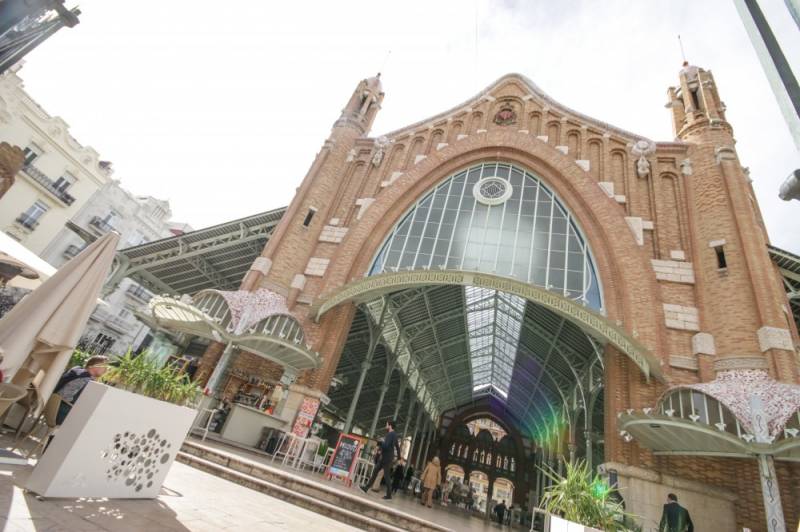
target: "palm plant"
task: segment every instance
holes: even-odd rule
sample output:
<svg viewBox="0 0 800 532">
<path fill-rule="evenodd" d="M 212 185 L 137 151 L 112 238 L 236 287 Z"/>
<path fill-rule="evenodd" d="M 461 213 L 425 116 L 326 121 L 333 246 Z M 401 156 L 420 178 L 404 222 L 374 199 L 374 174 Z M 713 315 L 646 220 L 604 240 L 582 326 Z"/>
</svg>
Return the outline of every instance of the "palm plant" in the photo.
<svg viewBox="0 0 800 532">
<path fill-rule="evenodd" d="M 201 394 L 201 390 L 187 375 L 178 373 L 175 369 L 168 366 L 162 367 L 154 360 L 145 353 L 134 357 L 130 349 L 125 355 L 114 357 L 111 362 L 111 366 L 102 378 L 104 382 L 120 387 L 129 391 L 175 404 L 193 406 Z"/>
<path fill-rule="evenodd" d="M 542 501 L 542 509 L 551 514 L 558 515 L 570 521 L 609 532 L 629 532 L 639 528 L 634 522 L 634 516 L 625 512 L 621 503 L 615 501 L 611 498 L 612 490 L 599 475 L 592 476 L 591 470 L 585 461 L 579 460 L 573 463 L 565 462 L 565 473 L 562 477 L 552 468 L 548 466 L 542 468 L 543 473 L 554 483 L 544 490 Z"/>
</svg>

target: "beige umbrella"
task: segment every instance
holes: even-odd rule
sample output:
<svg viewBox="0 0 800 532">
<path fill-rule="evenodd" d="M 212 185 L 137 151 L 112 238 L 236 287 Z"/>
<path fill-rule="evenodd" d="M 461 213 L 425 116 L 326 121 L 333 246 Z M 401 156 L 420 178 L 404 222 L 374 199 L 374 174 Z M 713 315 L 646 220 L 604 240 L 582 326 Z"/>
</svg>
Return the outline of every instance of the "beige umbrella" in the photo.
<svg viewBox="0 0 800 532">
<path fill-rule="evenodd" d="M 39 274 L 26 264 L 10 256 L 3 252 L 0 252 L 0 288 L 10 280 L 17 276 L 32 280 L 39 278 Z"/>
<path fill-rule="evenodd" d="M 0 368 L 17 384 L 26 385 L 41 368 L 46 372 L 40 387 L 40 397 L 46 402 L 66 367 L 72 351 L 77 343 L 97 302 L 98 295 L 111 267 L 119 238 L 118 234 L 111 232 L 97 240 L 61 268 L 38 288 L 28 295 L 0 320 L 0 349 L 5 353 Z"/>
</svg>

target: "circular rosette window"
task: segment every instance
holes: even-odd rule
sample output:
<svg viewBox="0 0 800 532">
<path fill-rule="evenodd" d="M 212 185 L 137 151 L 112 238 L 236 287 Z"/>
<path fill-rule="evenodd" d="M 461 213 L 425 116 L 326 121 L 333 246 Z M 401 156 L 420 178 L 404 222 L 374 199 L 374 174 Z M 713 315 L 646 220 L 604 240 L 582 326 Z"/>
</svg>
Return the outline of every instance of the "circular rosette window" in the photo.
<svg viewBox="0 0 800 532">
<path fill-rule="evenodd" d="M 491 176 L 483 178 L 476 183 L 473 189 L 473 195 L 479 202 L 488 205 L 498 205 L 503 203 L 510 198 L 513 192 L 512 185 L 506 180 L 500 177 Z"/>
</svg>

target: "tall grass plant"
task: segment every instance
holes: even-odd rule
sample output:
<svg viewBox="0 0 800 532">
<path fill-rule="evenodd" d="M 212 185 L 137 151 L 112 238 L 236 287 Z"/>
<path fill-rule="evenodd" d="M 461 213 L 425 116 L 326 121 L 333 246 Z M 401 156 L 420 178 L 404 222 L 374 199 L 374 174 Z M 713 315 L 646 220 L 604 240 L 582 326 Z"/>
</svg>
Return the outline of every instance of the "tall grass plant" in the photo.
<svg viewBox="0 0 800 532">
<path fill-rule="evenodd" d="M 183 406 L 195 406 L 201 394 L 200 388 L 185 374 L 181 374 L 168 365 L 163 367 L 155 360 L 148 356 L 146 352 L 135 357 L 130 350 L 125 355 L 113 357 L 108 370 L 102 378 L 102 381 L 141 395 Z"/>
</svg>

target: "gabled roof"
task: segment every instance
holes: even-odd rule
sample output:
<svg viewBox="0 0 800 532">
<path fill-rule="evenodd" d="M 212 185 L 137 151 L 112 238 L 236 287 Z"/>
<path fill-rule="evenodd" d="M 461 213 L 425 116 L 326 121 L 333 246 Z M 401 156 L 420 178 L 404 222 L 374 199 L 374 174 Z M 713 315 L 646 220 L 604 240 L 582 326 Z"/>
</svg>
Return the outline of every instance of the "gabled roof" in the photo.
<svg viewBox="0 0 800 532">
<path fill-rule="evenodd" d="M 647 137 L 628 131 L 574 110 L 554 99 L 527 77 L 518 73 L 509 73 L 496 80 L 476 95 L 446 111 L 385 134 L 386 137 L 396 137 L 416 131 L 426 124 L 436 122 L 458 114 L 466 109 L 479 103 L 483 99 L 500 89 L 505 83 L 517 82 L 528 90 L 533 100 L 562 114 L 570 115 L 602 131 L 607 131 L 629 140 L 647 139 Z"/>
</svg>

